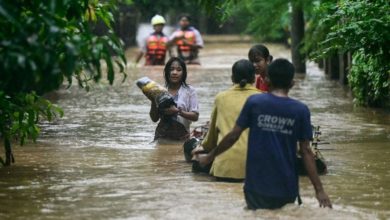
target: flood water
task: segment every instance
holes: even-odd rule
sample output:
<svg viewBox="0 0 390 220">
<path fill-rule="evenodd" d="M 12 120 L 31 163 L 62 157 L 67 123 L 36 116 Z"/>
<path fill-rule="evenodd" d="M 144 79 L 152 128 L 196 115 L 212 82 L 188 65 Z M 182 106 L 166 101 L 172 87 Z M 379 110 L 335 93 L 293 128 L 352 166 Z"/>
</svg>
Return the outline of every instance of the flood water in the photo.
<svg viewBox="0 0 390 220">
<path fill-rule="evenodd" d="M 118 74 L 114 87 L 105 82 L 93 85 L 89 93 L 75 86 L 60 90 L 55 97 L 55 102 L 64 108 L 65 116 L 51 124 L 42 123 L 42 134 L 36 143 L 14 148 L 17 162 L 10 167 L 0 169 L 0 219 L 390 219 L 390 113 L 380 110 L 354 107 L 351 95 L 336 82 L 327 80 L 322 71 L 309 62 L 307 76 L 296 76 L 296 84 L 290 95 L 303 101 L 311 108 L 313 124 L 321 126 L 323 141 L 331 144 L 319 145 L 329 165 L 329 173 L 320 178 L 335 207 L 331 210 L 318 208 L 311 183 L 306 177 L 300 178 L 303 205 L 292 204 L 275 211 L 268 210 L 252 211 L 245 210 L 245 203 L 242 191 L 242 183 L 227 183 L 215 182 L 212 178 L 191 173 L 190 165 L 185 163 L 180 143 L 152 143 L 155 125 L 148 117 L 150 104 L 133 82 L 145 75 L 163 84 L 162 67 L 128 67 L 128 77 L 123 84 Z M 193 127 L 208 120 L 215 94 L 231 86 L 230 71 L 232 63 L 241 58 L 246 58 L 250 43 L 212 43 L 200 52 L 202 66 L 189 67 L 188 82 L 197 89 L 200 102 L 200 120 Z M 274 58 L 290 58 L 289 51 L 281 45 L 267 44 Z M 131 48 L 128 52 L 130 61 L 134 56 Z"/>
</svg>

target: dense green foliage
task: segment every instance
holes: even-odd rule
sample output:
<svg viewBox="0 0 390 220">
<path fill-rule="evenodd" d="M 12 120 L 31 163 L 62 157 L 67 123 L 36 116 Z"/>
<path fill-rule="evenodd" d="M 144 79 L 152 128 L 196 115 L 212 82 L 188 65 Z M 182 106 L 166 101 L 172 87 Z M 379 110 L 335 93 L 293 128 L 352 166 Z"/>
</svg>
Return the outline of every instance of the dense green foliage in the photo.
<svg viewBox="0 0 390 220">
<path fill-rule="evenodd" d="M 290 27 L 290 22 L 289 5 L 287 1 L 283 0 L 278 0 L 274 1 L 248 1 L 245 6 L 250 14 L 252 15 L 247 27 L 246 32 L 254 36 L 258 39 L 269 40 L 279 40 L 288 38 L 288 35 Z M 263 13 L 266 12 L 272 12 L 273 13 Z"/>
<path fill-rule="evenodd" d="M 326 57 L 332 54 L 349 51 L 353 53 L 353 60 L 352 67 L 348 76 L 348 81 L 358 104 L 383 107 L 390 104 L 390 41 L 390 2 L 385 0 L 368 1 L 364 0 L 353 1 L 349 0 L 341 0 L 337 5 L 333 4 L 322 4 L 318 9 L 324 16 L 316 22 L 313 26 L 318 24 L 312 35 L 318 37 L 305 40 L 313 45 L 317 43 L 318 46 L 310 48 L 313 57 L 318 56 Z"/>
<path fill-rule="evenodd" d="M 209 13 L 213 13 L 220 14 L 222 20 L 223 20 L 232 15 L 232 12 L 240 12 L 240 10 L 235 10 L 236 7 L 245 7 L 247 11 L 246 16 L 248 19 L 246 32 L 253 36 L 257 40 L 269 41 L 273 40 L 282 41 L 291 47 L 291 53 L 292 61 L 295 66 L 296 73 L 306 73 L 306 62 L 305 55 L 301 51 L 303 43 L 305 24 L 304 15 L 306 10 L 310 10 L 313 3 L 313 1 L 305 0 L 292 0 L 288 1 L 280 0 L 271 1 L 261 0 L 247 0 L 243 1 L 231 0 L 224 1 L 216 0 L 200 0 L 200 3 L 206 8 Z M 217 13 L 221 11 L 224 13 Z"/>
<path fill-rule="evenodd" d="M 328 20 L 324 20 L 324 17 L 335 12 L 337 8 L 337 0 L 322 0 L 320 5 L 319 4 L 312 10 L 310 14 L 308 12 L 308 21 L 306 25 L 305 35 L 303 48 L 303 52 L 307 53 L 310 58 L 314 59 L 318 57 L 318 53 L 320 50 L 320 43 L 325 40 L 327 35 L 330 31 L 331 27 L 335 25 L 337 21 Z"/>
<path fill-rule="evenodd" d="M 349 51 L 353 54 L 352 65 L 348 78 L 348 82 L 353 92 L 357 103 L 369 106 L 389 107 L 390 103 L 390 31 L 390 2 L 386 0 L 325 0 L 311 1 L 305 0 L 277 1 L 270 1 L 256 0 L 252 1 L 220 0 L 200 0 L 201 4 L 211 13 L 218 14 L 221 10 L 225 12 L 219 14 L 222 20 L 232 16 L 238 7 L 245 7 L 251 17 L 247 24 L 247 32 L 258 38 L 267 39 L 277 39 L 284 35 L 283 31 L 290 28 L 288 15 L 292 5 L 302 5 L 304 10 L 306 23 L 304 40 L 298 46 L 313 59 L 324 58 Z"/>
<path fill-rule="evenodd" d="M 191 12 L 191 14 L 194 14 L 200 11 L 194 11 L 193 9 L 197 7 L 197 0 L 172 0 L 168 1 L 164 0 L 133 0 L 133 6 L 137 8 L 141 13 L 143 18 L 147 18 L 148 22 L 153 15 L 157 14 L 166 15 L 167 13 L 175 11 L 181 13 L 186 13 Z"/>
<path fill-rule="evenodd" d="M 381 50 L 378 54 L 365 53 L 364 49 L 360 49 L 353 54 L 353 65 L 348 76 L 349 83 L 351 87 L 356 100 L 359 104 L 377 107 L 390 107 L 390 71 L 389 56 L 386 60 L 384 54 Z"/>
<path fill-rule="evenodd" d="M 233 5 L 227 1 L 217 1 L 225 4 L 215 5 L 213 0 L 204 1 L 200 0 L 172 0 L 168 1 L 164 0 L 132 0 L 132 6 L 140 15 L 139 19 L 143 22 L 150 22 L 150 19 L 156 14 L 163 15 L 169 25 L 176 25 L 178 17 L 183 14 L 188 14 L 191 18 L 191 25 L 195 26 L 201 33 L 216 34 L 232 34 L 230 33 L 238 34 L 244 32 L 247 24 L 250 20 L 252 16 L 245 7 L 231 7 L 226 5 Z M 198 6 L 200 2 L 208 7 L 210 14 Z M 224 18 L 226 18 L 223 23 L 219 22 Z M 224 6 L 222 8 L 218 6 Z"/>
<path fill-rule="evenodd" d="M 39 96 L 34 92 L 30 93 L 20 93 L 15 95 L 11 98 L 10 96 L 6 96 L 3 91 L 0 91 L 0 106 L 2 110 L 0 116 L 0 124 L 10 127 L 2 128 L 2 132 L 4 132 L 4 136 L 15 136 L 19 138 L 21 146 L 24 143 L 25 139 L 29 137 L 33 139 L 36 139 L 39 133 L 39 129 L 37 125 L 40 115 L 45 115 L 50 122 L 54 116 L 58 115 L 62 116 L 63 114 L 62 110 L 58 107 L 52 104 L 47 100 Z"/>
<path fill-rule="evenodd" d="M 246 24 L 245 33 L 252 35 L 255 38 L 259 40 L 269 40 L 274 41 L 287 40 L 291 28 L 290 19 L 291 12 L 290 8 L 292 3 L 297 4 L 302 4 L 306 12 L 312 10 L 312 1 L 308 0 L 293 0 L 289 1 L 281 0 L 268 1 L 262 0 L 242 0 L 244 1 L 230 0 L 225 1 L 217 0 L 200 0 L 201 5 L 205 8 L 208 13 L 213 14 L 217 14 L 221 23 L 232 17 L 236 17 L 240 16 L 240 19 L 245 20 Z"/>
<path fill-rule="evenodd" d="M 240 18 L 235 17 L 226 22 L 226 26 L 222 27 L 218 21 L 220 16 L 213 14 L 206 14 L 204 10 L 193 10 L 195 9 L 199 9 L 199 0 L 172 0 L 168 1 L 164 0 L 134 0 L 132 6 L 136 10 L 140 13 L 140 21 L 149 23 L 151 18 L 156 14 L 163 15 L 167 21 L 168 25 L 176 25 L 178 20 L 177 20 L 180 15 L 185 14 L 191 16 L 191 25 L 195 26 L 198 29 L 203 33 L 220 33 L 224 31 L 232 31 L 236 33 L 240 33 L 246 25 L 241 25 Z"/>
<path fill-rule="evenodd" d="M 0 35 L 0 134 L 6 148 L 6 159 L 5 164 L 9 166 L 12 155 L 7 154 L 10 149 L 10 140 L 18 137 L 22 144 L 26 138 L 35 139 L 39 132 L 37 124 L 41 117 L 50 120 L 56 115 L 62 115 L 62 110 L 40 96 L 46 93 L 58 89 L 66 79 L 70 86 L 75 78 L 79 85 L 88 88 L 88 82 L 100 80 L 105 69 L 110 83 L 114 81 L 114 75 L 116 65 L 123 73 L 125 60 L 122 49 L 122 44 L 111 31 L 105 36 L 98 37 L 92 34 L 93 21 L 100 19 L 110 28 L 113 17 L 111 12 L 113 4 L 107 1 L 103 4 L 96 0 L 75 0 L 53 1 L 49 0 L 37 1 L 27 1 L 23 0 L 7 1 L 0 0 L 0 25 L 2 29 Z M 113 53 L 118 58 L 112 59 Z"/>
<path fill-rule="evenodd" d="M 221 22 L 225 21 L 234 14 L 235 10 L 235 8 L 243 6 L 238 4 L 239 2 L 243 3 L 245 1 L 233 0 L 198 0 L 200 5 L 205 9 L 208 14 L 212 14 L 217 15 L 217 19 Z"/>
</svg>

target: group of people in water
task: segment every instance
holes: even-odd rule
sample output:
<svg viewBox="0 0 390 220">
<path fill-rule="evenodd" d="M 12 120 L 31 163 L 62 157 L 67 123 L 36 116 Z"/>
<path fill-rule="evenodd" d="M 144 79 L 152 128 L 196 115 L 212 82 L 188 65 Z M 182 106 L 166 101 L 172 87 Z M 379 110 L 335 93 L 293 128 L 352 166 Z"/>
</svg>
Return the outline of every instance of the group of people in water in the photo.
<svg viewBox="0 0 390 220">
<path fill-rule="evenodd" d="M 175 45 L 177 49 L 177 56 L 188 64 L 195 64 L 199 65 L 200 63 L 198 55 L 199 51 L 204 45 L 202 37 L 200 33 L 197 29 L 190 25 L 191 19 L 189 15 L 184 14 L 179 17 L 179 22 L 180 28 L 173 32 L 169 37 L 164 34 L 163 31 L 166 21 L 161 15 L 155 15 L 151 20 L 151 24 L 153 27 L 154 31 L 141 42 L 140 49 L 135 61 L 137 63 L 141 60 L 142 56 L 145 56 L 145 65 L 164 65 L 167 52 L 171 58 L 173 53 L 171 49 Z"/>
<path fill-rule="evenodd" d="M 210 175 L 215 176 L 218 180 L 231 182 L 244 181 L 244 194 L 248 209 L 275 209 L 296 201 L 300 203 L 298 174 L 296 164 L 296 154 L 299 153 L 302 157 L 309 177 L 314 187 L 320 207 L 332 207 L 329 197 L 325 192 L 316 170 L 313 153 L 310 147 L 310 142 L 313 136 L 309 109 L 305 104 L 288 96 L 289 91 L 294 84 L 294 66 L 287 59 L 278 59 L 274 60 L 266 46 L 259 44 L 249 49 L 248 59 L 241 59 L 233 64 L 231 78 L 234 86 L 216 95 L 210 119 L 208 132 L 199 146 L 192 150 L 193 159 L 203 166 L 211 165 Z M 187 83 L 187 69 L 188 59 L 181 57 L 179 52 L 179 56 L 170 58 L 165 65 L 164 71 L 165 85 L 176 104 L 160 110 L 152 101 L 150 112 L 151 119 L 155 122 L 159 122 L 156 131 L 156 137 L 180 140 L 188 140 L 190 133 L 190 124 L 199 119 L 199 109 L 196 89 Z M 178 129 L 175 123 L 183 125 L 185 129 Z M 163 120 L 165 117 L 174 117 L 176 120 Z M 172 37 L 176 41 L 180 38 L 186 46 L 187 42 L 181 38 Z"/>
</svg>

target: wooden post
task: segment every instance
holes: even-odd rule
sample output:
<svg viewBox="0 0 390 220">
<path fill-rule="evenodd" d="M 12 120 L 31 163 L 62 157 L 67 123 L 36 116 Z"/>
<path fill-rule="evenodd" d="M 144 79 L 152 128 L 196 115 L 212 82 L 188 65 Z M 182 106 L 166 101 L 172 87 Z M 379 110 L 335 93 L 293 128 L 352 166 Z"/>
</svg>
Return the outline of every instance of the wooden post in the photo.
<svg viewBox="0 0 390 220">
<path fill-rule="evenodd" d="M 348 84 L 347 78 L 348 72 L 348 53 L 342 53 L 340 54 L 339 55 L 339 71 L 340 75 L 339 80 L 340 84 L 344 85 Z"/>
<path fill-rule="evenodd" d="M 4 137 L 5 154 L 5 161 L 3 165 L 6 166 L 10 166 L 12 162 L 13 164 L 14 162 L 14 158 L 12 152 L 11 144 L 9 139 L 7 138 L 9 137 Z"/>
<path fill-rule="evenodd" d="M 324 71 L 325 75 L 329 75 L 329 58 L 324 58 L 322 59 L 324 67 Z"/>
<path fill-rule="evenodd" d="M 324 59 L 320 59 L 316 60 L 317 63 L 319 68 L 322 69 L 323 69 L 325 65 L 324 64 Z"/>
<path fill-rule="evenodd" d="M 300 52 L 300 48 L 303 40 L 304 34 L 304 13 L 301 5 L 299 4 L 293 4 L 292 9 L 291 30 L 291 45 L 292 61 L 295 67 L 296 72 L 299 73 L 306 73 L 305 56 Z"/>
<path fill-rule="evenodd" d="M 339 79 L 339 58 L 337 54 L 336 55 L 332 55 L 330 58 L 330 75 L 329 75 L 331 79 Z"/>
<path fill-rule="evenodd" d="M 343 85 L 345 84 L 345 65 L 346 67 L 344 60 L 344 53 L 340 53 L 338 54 L 339 64 L 339 83 Z"/>
</svg>

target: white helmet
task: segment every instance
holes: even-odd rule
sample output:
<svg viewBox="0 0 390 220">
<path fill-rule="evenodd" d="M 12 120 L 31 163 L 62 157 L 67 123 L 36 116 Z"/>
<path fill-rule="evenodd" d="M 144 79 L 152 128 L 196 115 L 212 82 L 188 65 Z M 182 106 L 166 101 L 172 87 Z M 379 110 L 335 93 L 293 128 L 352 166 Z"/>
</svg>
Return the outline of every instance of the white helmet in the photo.
<svg viewBox="0 0 390 220">
<path fill-rule="evenodd" d="M 166 22 L 163 16 L 157 14 L 157 15 L 154 16 L 151 20 L 151 24 L 154 25 L 161 24 L 165 24 Z"/>
</svg>

